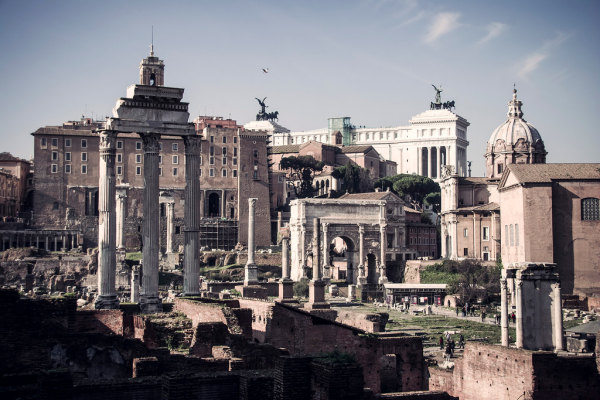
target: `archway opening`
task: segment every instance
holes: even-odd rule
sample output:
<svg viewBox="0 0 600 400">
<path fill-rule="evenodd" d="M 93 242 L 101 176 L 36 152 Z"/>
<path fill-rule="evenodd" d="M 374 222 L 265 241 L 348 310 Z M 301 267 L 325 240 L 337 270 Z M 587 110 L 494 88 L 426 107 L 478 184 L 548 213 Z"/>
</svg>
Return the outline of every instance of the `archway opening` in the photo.
<svg viewBox="0 0 600 400">
<path fill-rule="evenodd" d="M 216 193 L 211 193 L 208 197 L 208 216 L 212 218 L 216 217 L 220 217 L 220 196 Z"/>
<path fill-rule="evenodd" d="M 372 284 L 376 284 L 377 282 L 376 269 L 376 256 L 373 254 L 368 254 L 367 257 L 367 283 Z"/>
<path fill-rule="evenodd" d="M 345 280 L 352 283 L 354 278 L 353 269 L 355 266 L 355 246 L 352 240 L 345 236 L 337 236 L 330 241 L 328 250 L 329 252 L 330 267 L 331 269 L 329 275 L 332 280 Z"/>
</svg>

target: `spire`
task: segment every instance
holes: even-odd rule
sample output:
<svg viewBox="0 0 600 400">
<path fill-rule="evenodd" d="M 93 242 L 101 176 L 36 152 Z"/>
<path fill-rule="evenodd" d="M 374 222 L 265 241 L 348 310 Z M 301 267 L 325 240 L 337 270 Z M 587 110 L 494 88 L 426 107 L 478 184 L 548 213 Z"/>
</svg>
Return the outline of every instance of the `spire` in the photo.
<svg viewBox="0 0 600 400">
<path fill-rule="evenodd" d="M 509 107 L 507 116 L 510 118 L 516 118 L 521 119 L 523 115 L 523 113 L 521 109 L 522 103 L 522 102 L 517 99 L 517 90 L 515 86 L 515 84 L 513 90 L 513 95 L 512 100 L 508 102 Z"/>
<path fill-rule="evenodd" d="M 152 32 L 150 50 L 150 56 L 154 56 L 153 45 L 153 25 L 152 28 Z"/>
</svg>

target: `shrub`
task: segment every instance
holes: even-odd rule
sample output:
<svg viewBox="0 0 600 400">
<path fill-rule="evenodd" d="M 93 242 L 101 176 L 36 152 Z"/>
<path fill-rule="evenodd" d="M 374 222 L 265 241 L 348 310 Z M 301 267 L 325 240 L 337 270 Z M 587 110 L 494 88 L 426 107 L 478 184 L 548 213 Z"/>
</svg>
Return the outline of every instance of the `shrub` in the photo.
<svg viewBox="0 0 600 400">
<path fill-rule="evenodd" d="M 308 279 L 302 279 L 301 281 L 297 282 L 294 283 L 293 287 L 294 295 L 297 297 L 308 297 L 309 293 Z"/>
</svg>

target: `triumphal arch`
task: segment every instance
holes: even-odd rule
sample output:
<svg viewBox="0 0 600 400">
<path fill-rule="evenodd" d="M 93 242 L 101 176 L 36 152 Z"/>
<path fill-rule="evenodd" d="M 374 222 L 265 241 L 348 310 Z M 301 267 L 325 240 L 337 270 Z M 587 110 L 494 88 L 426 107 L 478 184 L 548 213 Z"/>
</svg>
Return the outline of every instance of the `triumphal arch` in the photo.
<svg viewBox="0 0 600 400">
<path fill-rule="evenodd" d="M 320 259 L 321 276 L 331 277 L 336 264 L 342 259 L 345 264 L 345 278 L 347 282 L 355 284 L 375 284 L 387 281 L 386 261 L 404 252 L 412 254 L 415 252 L 405 247 L 406 229 L 404 203 L 398 196 L 389 192 L 374 192 L 354 195 L 346 195 L 336 199 L 299 199 L 291 202 L 290 231 L 291 279 L 296 280 L 307 277 L 313 267 L 313 259 Z M 314 257 L 312 242 L 314 234 L 313 220 L 319 220 L 321 242 L 319 247 L 320 257 Z M 341 250 L 336 242 L 344 242 Z"/>
<path fill-rule="evenodd" d="M 119 133 L 135 133 L 141 137 L 143 144 L 143 174 L 144 178 L 143 197 L 142 251 L 143 257 L 140 297 L 140 309 L 144 312 L 156 312 L 162 309 L 158 291 L 159 251 L 159 154 L 160 148 L 159 140 L 162 135 L 183 137 L 185 147 L 185 185 L 184 276 L 184 293 L 190 295 L 199 294 L 199 275 L 198 240 L 200 217 L 200 187 L 199 174 L 201 137 L 196 134 L 194 123 L 189 122 L 188 103 L 182 102 L 184 89 L 164 86 L 164 62 L 155 56 L 152 47 L 149 55 L 140 65 L 140 84 L 129 85 L 125 96 L 117 100 L 112 117 L 106 119 L 104 128 L 97 131 L 100 137 L 99 184 L 98 296 L 95 304 L 96 308 L 118 308 L 118 302 L 115 285 L 117 233 L 115 171 L 116 139 Z"/>
</svg>

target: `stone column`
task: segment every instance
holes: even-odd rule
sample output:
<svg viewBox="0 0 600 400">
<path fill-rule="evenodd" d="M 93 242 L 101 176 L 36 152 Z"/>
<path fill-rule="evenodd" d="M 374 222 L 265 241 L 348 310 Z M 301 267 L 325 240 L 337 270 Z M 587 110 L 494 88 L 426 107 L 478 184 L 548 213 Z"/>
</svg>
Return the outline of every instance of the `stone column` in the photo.
<svg viewBox="0 0 600 400">
<path fill-rule="evenodd" d="M 54 239 L 54 251 L 58 251 L 58 236 L 55 232 Z M 18 238 L 17 240 L 17 247 L 18 245 Z M 113 210 L 114 212 L 114 207 Z"/>
<path fill-rule="evenodd" d="M 249 198 L 248 201 L 249 206 L 248 221 L 248 259 L 245 268 L 245 274 L 244 285 L 246 286 L 258 283 L 258 274 L 257 267 L 255 263 L 255 243 L 254 239 L 255 217 L 255 205 L 258 198 Z"/>
<path fill-rule="evenodd" d="M 73 249 L 77 247 L 76 240 L 76 236 L 73 232 L 71 235 L 71 248 Z M 37 241 L 37 236 L 36 239 Z"/>
<path fill-rule="evenodd" d="M 40 248 L 39 243 L 39 235 L 36 235 L 36 248 L 38 249 Z M 4 243 L 3 242 L 3 247 L 4 247 Z M 4 248 L 2 249 L 5 250 Z"/>
<path fill-rule="evenodd" d="M 293 282 L 290 278 L 289 251 L 289 239 L 287 236 L 283 236 L 281 241 L 282 251 L 282 278 L 279 284 L 279 301 L 286 302 L 290 302 L 293 298 Z"/>
<path fill-rule="evenodd" d="M 303 223 L 300 229 L 300 247 L 301 245 L 300 254 L 300 259 L 301 277 L 305 277 L 307 276 L 306 255 L 306 249 L 305 245 L 306 235 L 306 229 Z"/>
<path fill-rule="evenodd" d="M 560 283 L 556 282 L 552 287 L 553 303 L 553 308 L 552 313 L 554 314 L 553 329 L 554 343 L 555 351 L 559 351 L 563 350 L 563 330 L 562 315 L 561 292 Z"/>
<path fill-rule="evenodd" d="M 386 259 L 386 245 L 387 247 L 386 238 L 386 224 L 380 224 L 380 262 L 379 266 L 380 270 L 380 274 L 379 279 L 380 283 L 387 282 Z"/>
<path fill-rule="evenodd" d="M 500 279 L 501 289 L 501 345 L 508 347 L 509 345 L 509 331 L 508 310 L 507 287 L 507 283 L 506 279 Z"/>
<path fill-rule="evenodd" d="M 166 253 L 173 253 L 173 240 L 175 228 L 174 223 L 174 202 L 167 202 L 166 205 L 166 215 L 167 219 L 166 232 Z"/>
<path fill-rule="evenodd" d="M 139 287 L 140 275 L 139 266 L 135 266 L 132 268 L 131 277 L 131 282 L 130 286 L 131 286 L 130 300 L 133 304 L 139 302 Z"/>
<path fill-rule="evenodd" d="M 400 246 L 399 235 L 399 229 L 396 225 L 396 227 L 394 227 L 394 247 L 397 249 L 404 246 Z"/>
<path fill-rule="evenodd" d="M 441 159 L 441 146 L 437 146 L 437 177 L 440 178 L 441 176 L 441 166 L 442 168 Z"/>
<path fill-rule="evenodd" d="M 361 224 L 359 224 L 359 263 L 358 267 L 359 271 L 359 278 L 364 278 L 365 274 L 364 268 L 364 226 Z"/>
<path fill-rule="evenodd" d="M 144 171 L 143 214 L 143 252 L 142 275 L 142 283 L 140 297 L 140 310 L 144 313 L 150 313 L 157 312 L 162 310 L 162 305 L 158 295 L 158 266 L 159 242 L 159 134 L 147 133 L 141 135 L 143 141 L 144 157 L 144 163 L 143 167 Z"/>
<path fill-rule="evenodd" d="M 195 295 L 199 294 L 199 270 L 200 266 L 198 253 L 199 249 L 200 203 L 200 183 L 199 179 L 200 159 L 200 136 L 184 136 L 186 171 L 185 204 L 184 215 L 185 213 L 184 248 L 184 284 L 183 291 L 185 295 Z M 169 236 L 167 236 L 167 246 L 169 243 Z M 172 214 L 170 223 L 172 226 Z M 172 247 L 167 250 L 172 250 Z"/>
<path fill-rule="evenodd" d="M 50 235 L 46 234 L 45 239 L 45 250 L 48 251 L 49 251 L 49 236 Z M 9 244 L 10 246 L 10 243 Z"/>
<path fill-rule="evenodd" d="M 125 228 L 125 202 L 126 194 L 125 190 L 118 190 L 116 197 L 116 242 L 118 250 L 125 251 L 125 236 L 124 232 Z"/>
<path fill-rule="evenodd" d="M 99 180 L 98 203 L 99 214 L 98 237 L 98 295 L 95 301 L 95 308 L 100 309 L 111 309 L 118 308 L 119 304 L 116 294 L 115 282 L 116 274 L 116 229 L 115 206 L 115 168 L 116 132 L 104 131 L 100 133 L 99 156 Z M 56 236 L 55 238 L 55 249 L 56 247 Z"/>
<path fill-rule="evenodd" d="M 312 248 L 313 260 L 312 264 L 313 272 L 313 276 L 312 281 L 321 280 L 322 274 L 320 263 L 320 247 L 319 249 L 320 241 L 320 222 L 319 218 L 313 218 L 313 233 Z"/>
<path fill-rule="evenodd" d="M 517 310 L 516 317 L 517 321 L 516 322 L 516 348 L 523 348 L 523 316 L 522 293 L 522 287 L 523 283 L 519 278 L 516 282 L 516 306 Z"/>
<path fill-rule="evenodd" d="M 330 277 L 329 273 L 328 272 L 330 267 L 329 258 L 329 250 L 328 231 L 328 227 L 329 223 L 323 223 L 322 225 L 323 237 L 323 263 L 322 270 L 325 277 Z"/>
</svg>

